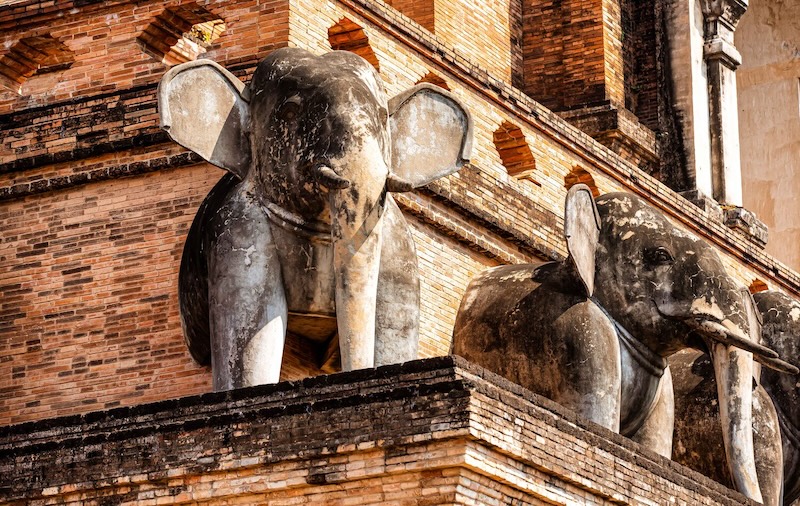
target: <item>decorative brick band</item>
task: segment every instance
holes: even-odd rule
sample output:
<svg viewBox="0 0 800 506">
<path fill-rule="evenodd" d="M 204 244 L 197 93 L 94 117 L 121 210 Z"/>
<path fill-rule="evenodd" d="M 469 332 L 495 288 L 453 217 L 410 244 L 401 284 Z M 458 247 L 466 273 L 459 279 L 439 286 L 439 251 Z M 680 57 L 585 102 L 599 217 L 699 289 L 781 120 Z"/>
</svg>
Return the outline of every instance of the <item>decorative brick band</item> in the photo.
<svg viewBox="0 0 800 506">
<path fill-rule="evenodd" d="M 9 200 L 42 193 L 64 189 L 87 183 L 127 177 L 167 169 L 193 165 L 203 161 L 199 156 L 191 152 L 187 152 L 176 155 L 154 158 L 148 160 L 119 165 L 105 166 L 80 172 L 74 174 L 54 177 L 0 188 L 0 201 Z M 119 151 L 130 146 L 126 145 L 120 147 Z"/>
</svg>

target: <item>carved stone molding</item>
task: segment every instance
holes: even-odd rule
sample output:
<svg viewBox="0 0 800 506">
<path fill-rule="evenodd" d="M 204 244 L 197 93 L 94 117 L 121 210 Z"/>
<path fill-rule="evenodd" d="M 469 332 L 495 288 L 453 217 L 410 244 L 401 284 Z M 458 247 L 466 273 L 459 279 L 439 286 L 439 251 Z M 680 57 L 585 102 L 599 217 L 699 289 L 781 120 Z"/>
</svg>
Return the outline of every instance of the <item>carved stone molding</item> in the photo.
<svg viewBox="0 0 800 506">
<path fill-rule="evenodd" d="M 706 41 L 704 45 L 704 56 L 707 61 L 718 60 L 727 67 L 735 71 L 741 63 L 741 56 L 737 49 L 731 43 L 719 38 Z"/>
<path fill-rule="evenodd" d="M 725 24 L 730 30 L 734 30 L 741 17 L 746 11 L 748 7 L 748 0 L 699 0 L 704 17 L 707 25 L 719 21 Z"/>
</svg>

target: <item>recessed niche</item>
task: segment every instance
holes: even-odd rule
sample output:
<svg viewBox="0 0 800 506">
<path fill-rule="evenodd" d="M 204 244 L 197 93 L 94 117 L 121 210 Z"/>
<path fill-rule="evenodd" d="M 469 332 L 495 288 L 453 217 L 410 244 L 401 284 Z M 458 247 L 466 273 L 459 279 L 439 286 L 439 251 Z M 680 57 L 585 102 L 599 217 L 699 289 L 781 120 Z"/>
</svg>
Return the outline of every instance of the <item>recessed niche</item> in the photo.
<svg viewBox="0 0 800 506">
<path fill-rule="evenodd" d="M 341 50 L 353 52 L 368 61 L 376 70 L 380 71 L 380 66 L 377 57 L 371 47 L 367 36 L 362 27 L 348 18 L 345 17 L 328 29 L 328 37 L 332 50 Z"/>
<path fill-rule="evenodd" d="M 577 165 L 575 165 L 571 171 L 565 177 L 565 187 L 567 190 L 576 184 L 582 183 L 587 185 L 591 189 L 592 195 L 596 198 L 600 196 L 600 193 L 591 174 L 585 169 Z"/>
<path fill-rule="evenodd" d="M 416 84 L 425 83 L 433 84 L 442 88 L 448 91 L 451 90 L 447 83 L 444 79 L 437 75 L 432 72 L 428 72 L 427 74 L 418 80 Z"/>
<path fill-rule="evenodd" d="M 139 35 L 138 39 L 146 51 L 164 63 L 169 66 L 194 60 L 208 51 L 226 29 L 224 20 L 206 9 L 196 4 L 190 4 L 168 8 L 161 14 Z"/>
<path fill-rule="evenodd" d="M 536 166 L 535 160 L 525 138 L 525 135 L 519 127 L 507 121 L 505 121 L 493 132 L 493 138 L 496 149 L 508 174 L 516 178 L 521 179 L 525 178 L 540 186 L 542 185 L 532 176 Z"/>
<path fill-rule="evenodd" d="M 7 53 L 0 57 L 0 86 L 20 94 L 22 84 L 33 76 L 47 73 L 60 71 L 70 67 L 75 61 L 74 54 L 66 45 L 50 35 L 26 37 L 13 44 Z"/>
</svg>

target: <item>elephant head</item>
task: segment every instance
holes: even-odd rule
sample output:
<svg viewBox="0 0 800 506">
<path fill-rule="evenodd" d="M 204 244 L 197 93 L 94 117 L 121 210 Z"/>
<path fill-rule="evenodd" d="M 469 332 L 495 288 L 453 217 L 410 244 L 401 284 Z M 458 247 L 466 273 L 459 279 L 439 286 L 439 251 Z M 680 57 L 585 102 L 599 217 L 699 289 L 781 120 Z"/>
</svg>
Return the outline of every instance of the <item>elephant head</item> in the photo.
<svg viewBox="0 0 800 506">
<path fill-rule="evenodd" d="M 380 313 L 392 305 L 392 297 L 418 303 L 416 260 L 405 223 L 388 192 L 407 191 L 458 170 L 469 156 L 472 123 L 465 108 L 450 94 L 432 85 L 420 85 L 387 101 L 379 75 L 369 63 L 350 52 L 336 51 L 318 57 L 296 47 L 274 51 L 258 65 L 248 86 L 218 65 L 205 59 L 176 67 L 165 74 L 159 89 L 161 124 L 171 138 L 231 174 L 212 191 L 196 219 L 185 248 L 181 276 L 181 304 L 187 338 L 194 356 L 221 371 L 231 369 L 215 385 L 219 388 L 277 381 L 287 315 L 335 316 L 344 370 L 374 366 L 376 351 L 376 323 L 390 320 Z M 416 321 L 396 330 L 416 337 Z M 409 315 L 416 316 L 419 308 L 408 308 Z M 235 376 L 244 368 L 244 378 Z"/>
<path fill-rule="evenodd" d="M 607 194 L 593 201 L 588 188 L 577 185 L 569 191 L 565 208 L 565 231 L 569 256 L 565 262 L 497 267 L 478 275 L 467 289 L 455 324 L 453 352 L 483 365 L 667 456 L 671 453 L 673 418 L 672 384 L 666 358 L 677 351 L 704 343 L 712 352 L 719 392 L 727 455 L 737 487 L 750 497 L 761 500 L 754 466 L 751 417 L 753 353 L 770 366 L 784 367 L 774 352 L 750 340 L 747 309 L 733 280 L 728 276 L 716 252 L 709 245 L 674 225 L 640 197 L 624 193 Z"/>
<path fill-rule="evenodd" d="M 758 344 L 758 335 L 752 335 L 750 312 L 737 283 L 727 275 L 718 255 L 709 245 L 692 234 L 676 227 L 643 200 L 629 194 L 608 194 L 598 198 L 597 205 L 603 223 L 596 255 L 595 296 L 618 323 L 650 350 L 664 358 L 686 347 L 700 347 L 709 351 L 716 379 L 722 429 L 727 459 L 736 488 L 749 497 L 761 500 L 754 467 L 752 432 L 752 380 L 754 372 L 753 358 L 769 366 L 784 371 L 792 367 L 778 359 L 775 352 Z"/>
</svg>

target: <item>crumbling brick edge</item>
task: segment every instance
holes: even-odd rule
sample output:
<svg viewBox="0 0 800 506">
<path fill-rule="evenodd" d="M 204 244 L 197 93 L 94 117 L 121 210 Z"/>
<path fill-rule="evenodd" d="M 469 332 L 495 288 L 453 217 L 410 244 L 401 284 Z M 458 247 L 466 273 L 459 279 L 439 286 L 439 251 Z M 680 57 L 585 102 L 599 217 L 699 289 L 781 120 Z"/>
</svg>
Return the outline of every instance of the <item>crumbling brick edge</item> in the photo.
<svg viewBox="0 0 800 506">
<path fill-rule="evenodd" d="M 181 436 L 210 428 L 225 431 L 245 423 L 252 432 L 267 431 L 282 418 L 310 431 L 305 438 L 297 438 L 280 426 L 275 433 L 240 436 L 240 441 L 254 440 L 260 447 L 269 446 L 258 460 L 262 464 L 334 454 L 340 451 L 355 451 L 362 443 L 384 448 L 450 438 L 471 438 L 506 453 L 486 438 L 479 438 L 472 411 L 477 398 L 484 399 L 513 413 L 540 421 L 560 434 L 567 435 L 684 488 L 726 505 L 754 504 L 736 492 L 656 454 L 619 435 L 580 418 L 572 412 L 457 356 L 446 356 L 363 370 L 315 377 L 302 380 L 181 398 L 172 400 L 0 427 L 0 496 L 13 500 L 35 497 L 45 489 L 78 482 L 90 487 L 102 486 L 104 479 L 125 474 L 114 466 L 125 462 L 118 452 L 142 441 L 163 445 L 162 452 L 178 454 L 182 445 L 169 446 L 165 441 L 179 441 Z M 167 455 L 172 461 L 143 458 L 134 471 L 152 476 L 167 475 L 169 466 L 194 467 L 194 472 L 214 471 L 202 468 L 202 463 L 182 455 Z M 404 420 L 377 414 L 388 406 L 400 407 Z M 335 420 L 337 415 L 348 417 L 345 424 L 315 427 L 323 420 Z M 210 440 L 200 442 L 216 450 L 215 445 L 237 446 L 229 440 Z M 497 432 L 511 433 L 515 420 L 500 422 Z M 61 471 L 55 471 L 66 458 L 71 464 Z"/>
</svg>

